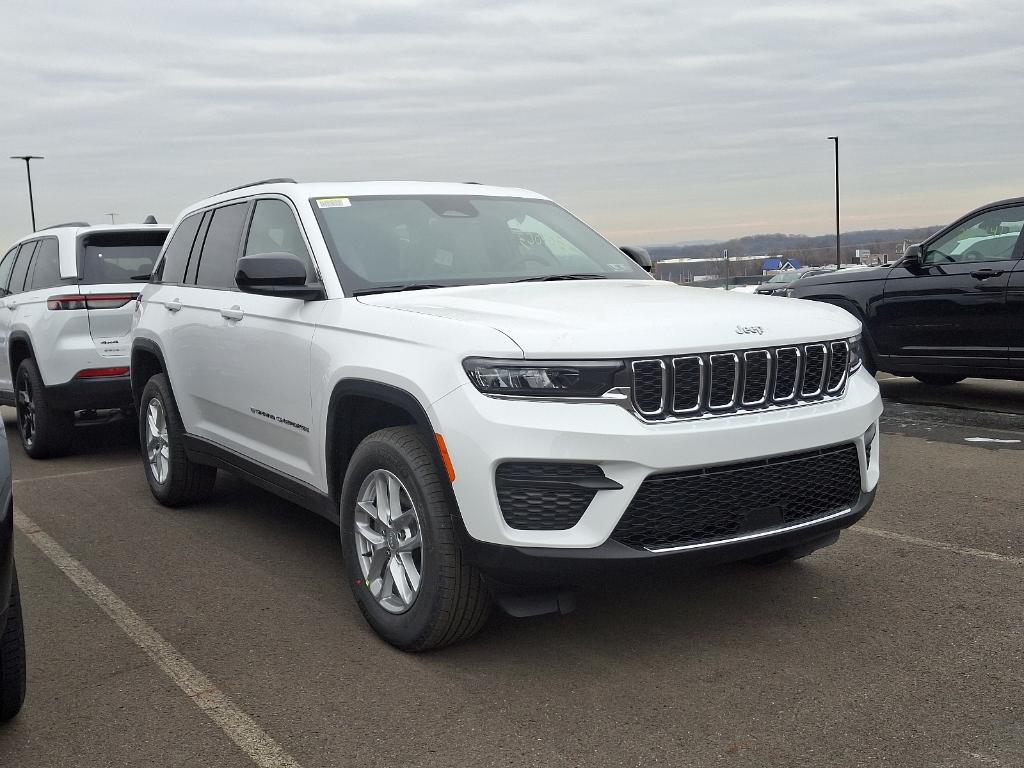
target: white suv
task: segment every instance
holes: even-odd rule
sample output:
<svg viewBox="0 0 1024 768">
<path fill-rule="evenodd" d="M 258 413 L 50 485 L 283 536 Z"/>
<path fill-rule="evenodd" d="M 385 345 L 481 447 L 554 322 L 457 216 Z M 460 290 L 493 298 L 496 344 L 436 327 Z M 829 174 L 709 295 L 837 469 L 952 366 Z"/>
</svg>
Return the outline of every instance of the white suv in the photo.
<svg viewBox="0 0 1024 768">
<path fill-rule="evenodd" d="M 91 226 L 78 222 L 50 227 L 22 238 L 0 259 L 0 403 L 16 406 L 21 440 L 26 453 L 33 458 L 45 458 L 65 452 L 69 444 L 76 412 L 131 408 L 132 402 L 129 375 L 129 333 L 134 301 L 141 287 L 136 278 L 148 279 L 169 229 L 152 225 Z"/>
<path fill-rule="evenodd" d="M 556 204 L 533 192 L 476 185 L 399 182 L 304 184 L 282 180 L 242 187 L 203 201 L 182 212 L 136 308 L 131 366 L 148 482 L 158 501 L 174 506 L 201 498 L 212 488 L 216 468 L 226 469 L 338 522 L 349 582 L 364 616 L 383 638 L 404 650 L 424 650 L 468 637 L 480 627 L 494 601 L 517 616 L 567 608 L 565 589 L 616 569 L 666 561 L 789 560 L 831 543 L 869 509 L 878 479 L 877 421 L 882 409 L 877 383 L 859 366 L 859 321 L 833 306 L 680 287 L 653 279 L 621 251 Z"/>
</svg>

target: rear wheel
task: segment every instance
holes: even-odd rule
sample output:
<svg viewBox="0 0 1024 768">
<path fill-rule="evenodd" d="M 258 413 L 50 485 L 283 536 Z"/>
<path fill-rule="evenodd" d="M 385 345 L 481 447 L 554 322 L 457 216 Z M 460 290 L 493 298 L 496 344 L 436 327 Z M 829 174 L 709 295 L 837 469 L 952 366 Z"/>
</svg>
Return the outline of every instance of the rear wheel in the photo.
<svg viewBox="0 0 1024 768">
<path fill-rule="evenodd" d="M 924 384 L 934 386 L 949 386 L 963 381 L 967 377 L 951 375 L 927 374 L 914 374 L 914 378 Z"/>
<path fill-rule="evenodd" d="M 7 610 L 6 626 L 0 638 L 0 722 L 5 722 L 13 718 L 20 710 L 24 701 L 26 692 L 26 659 L 24 631 L 18 580 L 15 572 L 12 587 L 11 597 Z"/>
<path fill-rule="evenodd" d="M 34 459 L 40 459 L 58 456 L 66 453 L 70 446 L 74 422 L 73 413 L 55 409 L 50 405 L 38 367 L 33 358 L 27 358 L 19 365 L 15 380 L 15 393 L 18 424 L 22 445 L 27 455 Z"/>
<path fill-rule="evenodd" d="M 216 468 L 199 464 L 189 460 L 184 444 L 185 431 L 166 374 L 161 373 L 150 378 L 143 391 L 139 416 L 140 435 L 146 476 L 152 493 L 157 500 L 166 506 L 175 507 L 202 500 L 210 494 L 216 478 Z"/>
<path fill-rule="evenodd" d="M 478 570 L 464 560 L 453 526 L 452 514 L 445 488 L 447 481 L 437 470 L 429 446 L 414 427 L 380 429 L 362 441 L 352 456 L 343 484 L 341 506 L 341 534 L 345 567 L 353 593 L 366 620 L 384 640 L 405 651 L 423 651 L 448 645 L 472 636 L 484 625 L 491 608 L 491 597 Z"/>
</svg>

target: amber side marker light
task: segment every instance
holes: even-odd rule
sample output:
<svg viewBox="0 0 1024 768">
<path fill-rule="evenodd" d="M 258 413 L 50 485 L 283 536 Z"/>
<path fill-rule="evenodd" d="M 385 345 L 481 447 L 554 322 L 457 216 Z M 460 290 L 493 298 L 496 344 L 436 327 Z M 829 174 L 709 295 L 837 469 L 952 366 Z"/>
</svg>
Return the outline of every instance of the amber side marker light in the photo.
<svg viewBox="0 0 1024 768">
<path fill-rule="evenodd" d="M 449 454 L 443 437 L 439 433 L 435 433 L 435 437 L 440 454 L 449 479 L 450 483 L 454 483 L 456 476 L 454 468 Z"/>
</svg>

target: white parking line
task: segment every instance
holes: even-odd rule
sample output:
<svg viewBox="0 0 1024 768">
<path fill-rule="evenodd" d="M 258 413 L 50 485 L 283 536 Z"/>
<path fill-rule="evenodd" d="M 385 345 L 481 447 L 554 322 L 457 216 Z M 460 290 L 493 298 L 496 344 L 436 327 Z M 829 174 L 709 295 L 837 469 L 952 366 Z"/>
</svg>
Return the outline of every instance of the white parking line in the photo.
<svg viewBox="0 0 1024 768">
<path fill-rule="evenodd" d="M 47 480 L 51 480 L 88 475 L 139 467 L 140 463 L 136 461 L 130 464 L 125 464 L 86 470 L 33 477 L 19 478 L 13 480 L 13 484 L 17 484 Z"/>
<path fill-rule="evenodd" d="M 200 671 L 68 552 L 16 507 L 14 524 L 76 585 L 112 619 L 190 699 L 192 703 L 218 725 L 233 742 L 261 768 L 300 768 L 299 764 L 246 714 L 242 711 Z"/>
<path fill-rule="evenodd" d="M 944 542 L 911 536 L 890 531 L 856 525 L 848 529 L 854 532 L 871 535 L 938 550 L 1018 565 L 1024 565 L 1024 557 L 1015 557 L 969 547 L 962 547 Z"/>
</svg>

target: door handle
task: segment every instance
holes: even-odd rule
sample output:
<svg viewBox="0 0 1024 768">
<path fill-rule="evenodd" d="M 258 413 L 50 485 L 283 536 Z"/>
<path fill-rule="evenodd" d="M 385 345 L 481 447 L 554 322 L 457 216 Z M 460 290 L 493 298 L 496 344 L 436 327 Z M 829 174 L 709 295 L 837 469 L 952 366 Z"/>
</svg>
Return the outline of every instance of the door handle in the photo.
<svg viewBox="0 0 1024 768">
<path fill-rule="evenodd" d="M 176 312 L 182 309 L 182 303 L 178 298 L 165 302 L 164 306 L 168 311 L 172 312 Z"/>
<path fill-rule="evenodd" d="M 1005 271 L 1001 270 L 995 270 L 987 268 L 978 270 L 970 272 L 971 276 L 979 280 L 984 280 L 1002 275 Z"/>
<path fill-rule="evenodd" d="M 221 316 L 228 320 L 239 321 L 244 317 L 244 311 L 237 305 L 235 305 L 230 308 L 220 310 Z"/>
</svg>

